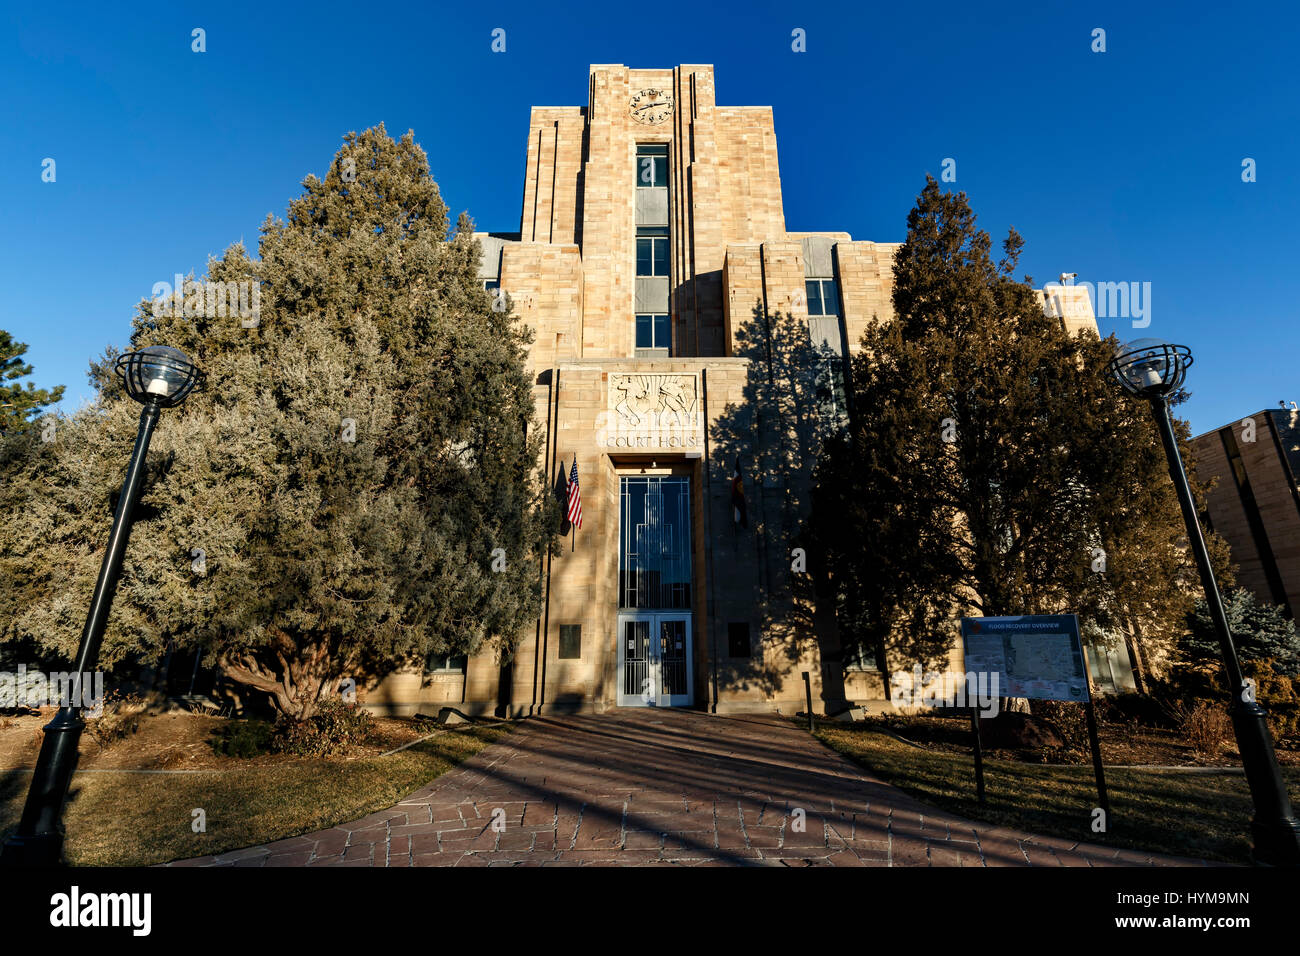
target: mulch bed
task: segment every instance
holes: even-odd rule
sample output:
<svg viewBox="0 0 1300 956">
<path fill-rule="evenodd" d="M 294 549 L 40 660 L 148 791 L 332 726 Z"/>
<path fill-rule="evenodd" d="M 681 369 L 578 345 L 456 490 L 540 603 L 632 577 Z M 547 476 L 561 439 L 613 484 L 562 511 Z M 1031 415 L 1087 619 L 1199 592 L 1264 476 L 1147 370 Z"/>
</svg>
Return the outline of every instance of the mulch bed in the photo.
<svg viewBox="0 0 1300 956">
<path fill-rule="evenodd" d="M 225 718 L 181 711 L 141 715 L 137 729 L 120 740 L 101 744 L 88 729 L 82 735 L 79 769 L 203 770 L 253 766 L 296 758 L 273 754 L 244 759 L 228 757 L 215 752 L 211 743 L 217 730 L 229 721 Z M 43 708 L 39 711 L 0 713 L 0 770 L 34 767 L 43 735 L 42 728 L 56 713 L 56 708 Z M 426 719 L 375 717 L 375 734 L 366 742 L 350 748 L 344 759 L 376 756 L 438 730 L 440 725 Z"/>
</svg>

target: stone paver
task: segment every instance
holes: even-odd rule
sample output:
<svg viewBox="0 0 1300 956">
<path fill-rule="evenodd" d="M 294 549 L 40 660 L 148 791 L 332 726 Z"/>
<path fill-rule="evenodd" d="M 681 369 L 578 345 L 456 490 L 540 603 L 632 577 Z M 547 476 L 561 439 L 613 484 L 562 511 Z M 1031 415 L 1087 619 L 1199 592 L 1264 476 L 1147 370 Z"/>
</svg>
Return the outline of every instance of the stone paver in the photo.
<svg viewBox="0 0 1300 956">
<path fill-rule="evenodd" d="M 1072 842 L 967 820 L 930 807 L 885 784 L 783 720 L 767 716 L 712 716 L 691 711 L 628 709 L 600 715 L 534 719 L 391 808 L 336 827 L 268 844 L 170 864 L 176 866 L 564 866 L 577 865 L 1092 866 L 1207 865 L 1199 861 Z"/>
</svg>

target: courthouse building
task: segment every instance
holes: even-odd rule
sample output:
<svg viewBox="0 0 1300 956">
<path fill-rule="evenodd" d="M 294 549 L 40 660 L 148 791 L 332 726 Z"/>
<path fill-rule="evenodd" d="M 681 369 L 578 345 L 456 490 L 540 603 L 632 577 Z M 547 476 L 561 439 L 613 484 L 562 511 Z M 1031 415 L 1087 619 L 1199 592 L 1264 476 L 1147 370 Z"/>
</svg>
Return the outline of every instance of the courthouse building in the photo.
<svg viewBox="0 0 1300 956">
<path fill-rule="evenodd" d="M 529 357 L 539 424 L 546 429 L 545 470 L 560 487 L 576 461 L 581 493 L 581 527 L 566 535 L 562 555 L 545 562 L 543 614 L 522 637 L 512 666 L 502 669 L 493 653 L 444 660 L 431 672 L 392 675 L 366 695 L 367 706 L 399 713 L 454 707 L 468 713 L 534 714 L 633 706 L 685 706 L 726 712 L 804 709 L 804 671 L 810 675 L 815 710 L 829 713 L 885 696 L 878 672 L 841 654 L 831 609 L 819 606 L 798 536 L 809 509 L 809 480 L 824 435 L 844 422 L 843 364 L 872 317 L 891 317 L 892 259 L 900 243 L 855 239 L 845 232 L 789 232 L 786 225 L 772 108 L 716 104 L 711 65 L 641 70 L 619 65 L 591 66 L 588 105 L 531 109 L 519 232 L 482 234 L 482 278 L 536 333 Z M 1086 293 L 1066 287 L 1044 295 L 1068 326 L 1096 326 Z M 741 522 L 733 487 L 738 464 L 745 503 Z"/>
<path fill-rule="evenodd" d="M 1300 410 L 1295 402 L 1281 404 L 1280 408 L 1263 410 L 1192 439 L 1201 480 L 1218 479 L 1207 497 L 1206 524 L 1227 540 L 1237 569 L 1237 584 L 1252 591 L 1258 601 L 1279 605 L 1292 618 L 1300 608 Z"/>
</svg>

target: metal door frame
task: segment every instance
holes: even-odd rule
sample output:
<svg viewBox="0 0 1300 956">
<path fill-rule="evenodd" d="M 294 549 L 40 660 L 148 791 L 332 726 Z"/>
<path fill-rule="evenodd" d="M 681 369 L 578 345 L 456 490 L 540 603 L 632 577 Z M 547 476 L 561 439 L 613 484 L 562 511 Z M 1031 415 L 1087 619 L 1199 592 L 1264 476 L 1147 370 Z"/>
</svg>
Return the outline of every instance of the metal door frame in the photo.
<svg viewBox="0 0 1300 956">
<path fill-rule="evenodd" d="M 649 611 L 645 610 L 619 610 L 616 626 L 616 638 L 618 649 L 616 684 L 618 706 L 642 707 L 647 706 L 674 707 L 689 707 L 693 704 L 694 673 L 692 612 L 684 610 Z M 683 621 L 685 625 L 685 694 L 664 694 L 663 689 L 662 659 L 660 643 L 662 636 L 661 624 L 666 621 Z M 642 681 L 642 691 L 638 693 L 625 693 L 624 679 L 627 644 L 624 627 L 629 621 L 647 621 L 650 629 L 648 643 L 648 674 Z"/>
</svg>

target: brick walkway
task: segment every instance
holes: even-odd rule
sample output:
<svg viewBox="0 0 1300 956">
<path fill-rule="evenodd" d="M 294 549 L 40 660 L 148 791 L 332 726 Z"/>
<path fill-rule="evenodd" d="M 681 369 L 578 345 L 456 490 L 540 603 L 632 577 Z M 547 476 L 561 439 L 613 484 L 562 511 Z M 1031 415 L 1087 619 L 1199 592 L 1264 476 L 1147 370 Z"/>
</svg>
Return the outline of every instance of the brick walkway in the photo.
<svg viewBox="0 0 1300 956">
<path fill-rule="evenodd" d="M 596 716 L 530 719 L 504 740 L 488 748 L 391 808 L 334 828 L 265 845 L 171 864 L 175 866 L 370 866 L 601 865 L 1074 866 L 1198 865 L 1204 862 L 1082 844 L 969 821 L 924 805 L 874 778 L 781 719 L 763 716 L 713 716 L 687 711 L 627 709 Z"/>
</svg>

